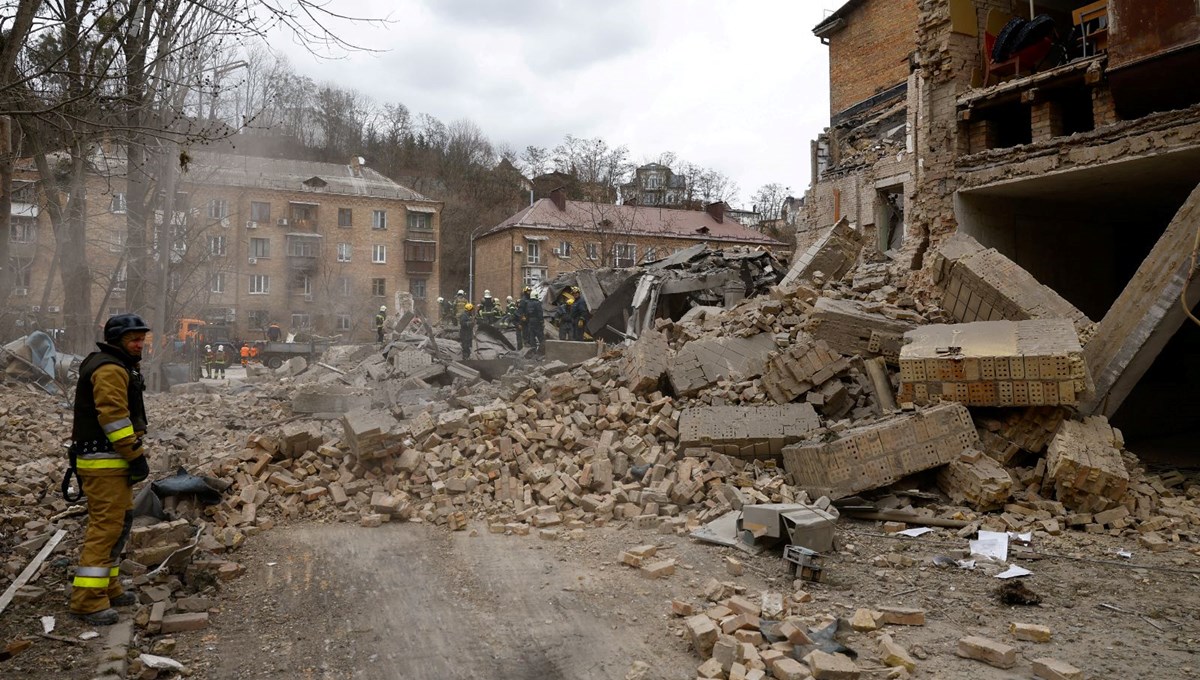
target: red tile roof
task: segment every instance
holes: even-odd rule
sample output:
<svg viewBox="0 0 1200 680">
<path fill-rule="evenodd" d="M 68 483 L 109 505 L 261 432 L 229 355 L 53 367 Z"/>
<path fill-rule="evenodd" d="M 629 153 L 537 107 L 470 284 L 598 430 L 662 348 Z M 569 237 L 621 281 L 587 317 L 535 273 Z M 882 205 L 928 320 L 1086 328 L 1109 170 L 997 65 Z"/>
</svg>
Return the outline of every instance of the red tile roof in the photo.
<svg viewBox="0 0 1200 680">
<path fill-rule="evenodd" d="M 559 210 L 551 199 L 544 197 L 484 233 L 484 236 L 517 227 L 525 228 L 580 232 L 610 231 L 621 234 L 752 244 L 778 247 L 786 244 L 742 225 L 729 216 L 719 223 L 707 211 L 660 208 L 652 206 L 618 205 L 567 200 L 565 210 Z"/>
</svg>

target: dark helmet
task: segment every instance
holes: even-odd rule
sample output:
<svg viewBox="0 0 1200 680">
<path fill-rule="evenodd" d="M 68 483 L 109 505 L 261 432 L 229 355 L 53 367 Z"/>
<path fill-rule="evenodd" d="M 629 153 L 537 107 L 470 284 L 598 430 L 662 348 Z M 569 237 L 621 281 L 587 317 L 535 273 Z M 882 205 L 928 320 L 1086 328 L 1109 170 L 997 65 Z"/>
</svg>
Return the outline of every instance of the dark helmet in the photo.
<svg viewBox="0 0 1200 680">
<path fill-rule="evenodd" d="M 116 344 L 125 333 L 141 331 L 147 332 L 151 329 L 142 318 L 135 314 L 121 314 L 110 317 L 107 321 L 104 328 L 104 341 L 110 344 Z"/>
</svg>

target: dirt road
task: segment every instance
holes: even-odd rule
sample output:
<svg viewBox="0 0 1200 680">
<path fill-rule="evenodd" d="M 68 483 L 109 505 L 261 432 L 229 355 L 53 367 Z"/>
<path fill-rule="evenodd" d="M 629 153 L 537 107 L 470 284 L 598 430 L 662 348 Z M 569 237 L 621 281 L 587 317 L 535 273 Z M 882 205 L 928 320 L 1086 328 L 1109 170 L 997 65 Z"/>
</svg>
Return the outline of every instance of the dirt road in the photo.
<svg viewBox="0 0 1200 680">
<path fill-rule="evenodd" d="M 478 678 L 507 679 L 607 679 L 624 677 L 634 659 L 692 671 L 697 663 L 681 644 L 664 650 L 662 618 L 666 609 L 661 598 L 642 599 L 613 584 L 627 580 L 628 574 L 611 574 L 562 555 L 565 547 L 540 541 L 482 534 L 475 536 L 408 524 L 372 529 L 341 525 L 316 525 L 265 534 L 250 551 L 238 554 L 250 571 L 222 600 L 223 614 L 203 644 L 218 651 L 220 659 L 197 668 L 196 678 L 367 678 L 389 680 Z"/>
</svg>

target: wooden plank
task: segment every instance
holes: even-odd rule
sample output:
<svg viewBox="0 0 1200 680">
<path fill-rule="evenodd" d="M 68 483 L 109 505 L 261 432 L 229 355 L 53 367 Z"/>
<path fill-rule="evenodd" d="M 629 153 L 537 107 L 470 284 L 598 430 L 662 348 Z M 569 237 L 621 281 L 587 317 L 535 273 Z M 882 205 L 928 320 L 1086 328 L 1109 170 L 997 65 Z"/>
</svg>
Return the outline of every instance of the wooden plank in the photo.
<svg viewBox="0 0 1200 680">
<path fill-rule="evenodd" d="M 26 584 L 49 555 L 67 534 L 66 529 L 59 529 L 20 574 L 17 578 L 0 597 L 0 615 L 11 602 L 17 590 Z"/>
</svg>

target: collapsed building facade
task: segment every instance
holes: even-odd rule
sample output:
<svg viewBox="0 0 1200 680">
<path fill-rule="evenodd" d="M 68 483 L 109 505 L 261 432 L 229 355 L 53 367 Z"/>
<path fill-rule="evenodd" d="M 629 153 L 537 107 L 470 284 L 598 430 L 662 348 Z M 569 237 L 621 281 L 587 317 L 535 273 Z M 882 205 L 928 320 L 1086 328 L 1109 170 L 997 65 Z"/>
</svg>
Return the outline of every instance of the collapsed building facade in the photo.
<svg viewBox="0 0 1200 680">
<path fill-rule="evenodd" d="M 1186 305 L 1200 300 L 1200 285 L 1192 277 L 1200 167 L 1200 90 L 1177 77 L 1200 64 L 1200 8 L 1185 0 L 1046 1 L 1033 4 L 1006 0 L 891 2 L 851 0 L 815 28 L 814 33 L 830 46 L 831 125 L 813 144 L 814 181 L 806 197 L 801 245 L 843 217 L 862 235 L 868 252 L 889 253 L 895 273 L 911 277 L 914 293 L 926 293 L 943 272 L 929 255 L 958 233 L 1003 256 L 1061 297 L 1057 311 L 1095 321 L 1094 335 L 1084 337 L 1084 356 L 1096 388 L 1080 405 L 1081 413 L 1111 416 L 1132 441 L 1178 439 L 1190 426 L 1171 418 L 1169 405 L 1195 403 L 1186 379 L 1200 369 L 1200 326 L 1184 324 Z M 1052 31 L 1029 48 L 999 55 L 996 40 L 1034 22 Z M 954 322 L 988 320 L 977 308 L 950 305 L 936 294 Z M 977 255 L 979 272 L 992 266 Z"/>
</svg>

